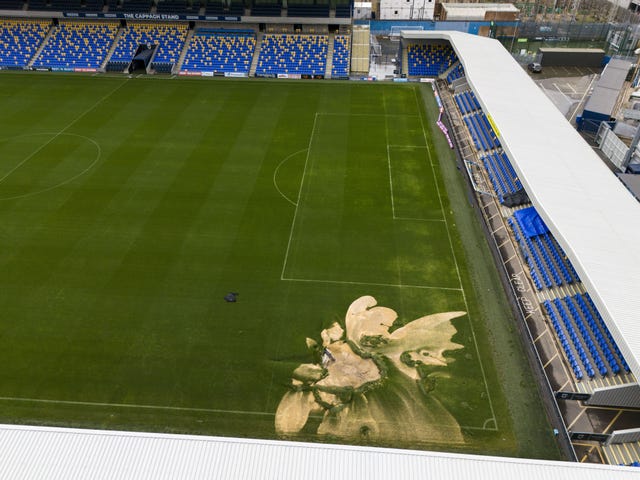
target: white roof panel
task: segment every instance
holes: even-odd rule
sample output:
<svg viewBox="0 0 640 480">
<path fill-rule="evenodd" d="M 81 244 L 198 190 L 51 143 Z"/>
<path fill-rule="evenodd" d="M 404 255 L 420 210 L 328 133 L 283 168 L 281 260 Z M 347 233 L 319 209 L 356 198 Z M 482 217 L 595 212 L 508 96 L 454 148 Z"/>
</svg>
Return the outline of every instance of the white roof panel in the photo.
<svg viewBox="0 0 640 480">
<path fill-rule="evenodd" d="M 484 112 L 492 118 L 499 130 L 500 140 L 535 207 L 567 254 L 601 314 L 635 375 L 640 375 L 640 298 L 638 294 L 640 277 L 640 204 L 605 165 L 599 157 L 497 40 L 457 32 L 402 32 L 406 39 L 449 39 L 464 67 L 467 81 L 476 94 Z"/>
<path fill-rule="evenodd" d="M 143 480 L 187 479 L 318 480 L 336 479 L 363 480 L 416 479 L 435 478 L 441 480 L 485 479 L 500 480 L 533 480 L 563 478 L 587 478 L 591 480 L 623 480 L 640 477 L 640 468 L 493 457 L 432 452 L 230 438 L 40 427 L 0 425 L 0 470 L 3 478 L 14 480 L 132 479 Z"/>
</svg>

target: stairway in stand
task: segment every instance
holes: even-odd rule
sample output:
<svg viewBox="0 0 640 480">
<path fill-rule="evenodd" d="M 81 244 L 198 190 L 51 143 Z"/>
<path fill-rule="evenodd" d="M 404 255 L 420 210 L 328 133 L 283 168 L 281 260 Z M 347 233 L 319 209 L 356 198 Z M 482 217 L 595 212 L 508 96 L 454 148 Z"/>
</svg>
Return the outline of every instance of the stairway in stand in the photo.
<svg viewBox="0 0 640 480">
<path fill-rule="evenodd" d="M 251 77 L 255 76 L 255 71 L 256 71 L 261 50 L 262 42 L 264 35 L 263 33 L 258 33 L 256 41 L 256 45 L 249 73 L 250 78 Z"/>
<path fill-rule="evenodd" d="M 180 72 L 190 45 L 191 39 L 195 32 L 195 28 L 189 30 L 186 38 L 180 55 L 178 60 L 174 66 L 172 70 L 172 74 L 177 74 Z"/>
<path fill-rule="evenodd" d="M 43 39 L 41 43 L 27 65 L 27 67 L 31 68 L 37 58 L 38 58 L 57 27 L 55 25 L 51 25 L 47 33 Z"/>
<path fill-rule="evenodd" d="M 335 37 L 335 33 L 330 33 L 328 39 L 328 44 L 326 62 L 325 79 L 331 79 L 331 75 L 333 63 L 334 45 Z"/>
</svg>

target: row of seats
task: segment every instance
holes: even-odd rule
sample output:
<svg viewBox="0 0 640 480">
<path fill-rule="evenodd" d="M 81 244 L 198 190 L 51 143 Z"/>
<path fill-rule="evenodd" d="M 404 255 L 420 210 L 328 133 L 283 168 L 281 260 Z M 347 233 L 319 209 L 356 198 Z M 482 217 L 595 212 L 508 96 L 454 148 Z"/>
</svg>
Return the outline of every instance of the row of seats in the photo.
<svg viewBox="0 0 640 480">
<path fill-rule="evenodd" d="M 408 74 L 411 76 L 431 76 L 435 77 L 445 72 L 457 59 L 453 50 L 449 45 L 437 44 L 408 44 L 407 48 Z"/>
<path fill-rule="evenodd" d="M 512 166 L 504 152 L 500 154 L 493 152 L 481 157 L 484 165 L 494 189 L 498 196 L 500 202 L 502 203 L 505 195 L 512 194 L 522 189 L 522 185 L 515 173 Z"/>
<path fill-rule="evenodd" d="M 557 265 L 559 269 L 559 272 L 556 271 L 556 275 L 560 274 L 566 284 L 571 284 L 580 280 L 577 273 L 561 248 L 551 234 L 548 232 L 534 238 L 538 244 L 540 249 L 544 252 L 545 258 L 549 265 Z"/>
<path fill-rule="evenodd" d="M 331 78 L 347 78 L 349 74 L 350 50 L 350 37 L 345 35 L 336 35 L 334 39 L 334 48 L 331 73 Z"/>
<path fill-rule="evenodd" d="M 477 150 L 487 151 L 500 148 L 500 143 L 494 131 L 483 112 L 469 114 L 463 117 L 468 129 L 470 132 L 474 141 Z"/>
<path fill-rule="evenodd" d="M 563 299 L 566 306 L 565 315 L 568 310 L 582 336 L 583 340 L 589 351 L 601 375 L 607 375 L 610 367 L 612 374 L 618 374 L 621 370 L 615 357 L 599 329 L 594 321 L 585 320 L 590 311 L 582 312 L 578 300 L 572 297 L 567 297 Z"/>
<path fill-rule="evenodd" d="M 522 228 L 519 224 L 516 216 L 508 218 L 508 223 L 512 228 L 514 235 L 520 246 L 521 251 L 525 259 L 532 257 L 534 266 L 532 276 L 536 276 L 538 281 L 534 280 L 537 289 L 541 290 L 545 287 L 550 288 L 572 283 L 579 280 L 577 274 L 571 265 L 568 259 L 555 240 L 549 233 L 538 235 L 531 237 L 522 234 Z"/>
<path fill-rule="evenodd" d="M 244 15 L 244 3 L 240 0 L 232 0 L 228 2 L 225 0 L 209 0 L 206 5 L 206 9 L 205 11 L 207 15 L 225 15 L 240 16 Z"/>
<path fill-rule="evenodd" d="M 450 85 L 455 79 L 461 78 L 465 76 L 464 71 L 464 69 L 461 63 L 457 63 L 453 69 L 448 73 L 447 77 L 447 81 Z"/>
<path fill-rule="evenodd" d="M 576 352 L 589 378 L 595 377 L 596 373 L 593 367 L 594 363 L 600 376 L 607 376 L 610 372 L 616 375 L 622 371 L 629 372 L 629 367 L 612 337 L 587 294 L 577 294 L 559 299 L 545 300 L 543 304 L 574 373 L 578 380 L 583 378 L 582 370 L 576 360 Z M 565 330 L 572 340 L 573 349 L 566 340 Z M 600 321 L 595 318 L 600 317 Z"/>
<path fill-rule="evenodd" d="M 476 111 L 482 109 L 478 101 L 473 92 L 469 90 L 466 90 L 462 92 L 454 95 L 457 104 L 460 110 L 464 114 L 468 114 Z"/>
<path fill-rule="evenodd" d="M 24 1 L 22 0 L 0 0 L 0 9 L 5 10 L 22 10 L 24 7 Z"/>
<path fill-rule="evenodd" d="M 312 35 L 296 34 L 292 35 L 278 34 L 266 34 L 263 39 L 256 71 L 256 76 L 265 76 L 281 74 L 320 75 L 325 75 L 328 40 L 327 35 Z"/>
<path fill-rule="evenodd" d="M 545 266 L 533 244 L 530 238 L 526 236 L 522 233 L 521 228 L 517 221 L 510 217 L 507 221 L 514 233 L 514 235 L 519 244 L 522 255 L 527 262 L 529 266 L 531 276 L 537 289 L 541 290 L 545 288 L 552 288 L 554 285 L 551 279 L 551 275 Z"/>
<path fill-rule="evenodd" d="M 571 323 L 567 321 L 566 317 L 561 315 L 562 323 L 559 319 L 557 313 L 548 299 L 543 302 L 546 312 L 550 318 L 555 331 L 558 338 L 568 360 L 574 374 L 577 380 L 582 380 L 584 376 L 582 369 L 576 358 L 575 352 L 577 352 L 582 364 L 586 369 L 588 377 L 592 379 L 595 375 L 593 368 L 583 348 Z M 569 344 L 565 332 L 565 328 L 568 333 L 569 337 L 572 341 L 573 347 Z"/>
<path fill-rule="evenodd" d="M 27 19 L 23 20 L 15 19 L 2 19 L 0 22 L 0 66 L 7 68 L 21 68 L 27 65 L 30 60 L 35 53 L 50 28 L 50 22 L 45 20 Z"/>
<path fill-rule="evenodd" d="M 612 336 L 610 331 L 606 325 L 599 312 L 595 306 L 589 294 L 585 293 L 584 295 L 578 297 L 577 300 L 587 319 L 588 323 L 599 330 L 601 334 L 596 336 L 599 343 L 608 342 L 613 349 L 613 351 L 619 360 L 625 372 L 630 372 L 630 368 L 619 348 Z"/>
<path fill-rule="evenodd" d="M 119 25 L 114 22 L 81 22 L 61 21 L 59 25 L 53 27 L 54 31 L 38 57 L 34 62 L 34 66 L 44 68 L 84 68 L 95 69 L 99 68 L 115 38 Z"/>
<path fill-rule="evenodd" d="M 182 67 L 182 71 L 192 71 L 233 72 L 248 74 L 256 45 L 256 39 L 254 34 L 245 32 L 229 33 L 221 31 L 211 31 L 203 29 L 192 36 Z"/>
</svg>

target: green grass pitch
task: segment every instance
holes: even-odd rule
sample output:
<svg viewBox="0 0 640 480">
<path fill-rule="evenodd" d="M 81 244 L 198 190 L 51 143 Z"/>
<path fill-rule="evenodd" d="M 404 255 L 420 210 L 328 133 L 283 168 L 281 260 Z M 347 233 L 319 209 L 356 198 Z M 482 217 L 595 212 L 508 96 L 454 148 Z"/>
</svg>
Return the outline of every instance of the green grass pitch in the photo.
<svg viewBox="0 0 640 480">
<path fill-rule="evenodd" d="M 344 438 L 317 434 L 311 425 L 293 438 L 298 439 L 556 458 L 557 453 L 490 259 L 446 145 L 433 128 L 436 111 L 430 88 L 420 85 L 122 78 L 4 73 L 0 78 L 0 383 L 0 421 L 56 425 L 275 438 L 274 415 L 298 365 L 316 361 L 304 342 L 337 321 L 343 325 L 348 304 L 362 295 L 373 295 L 379 304 L 398 311 L 400 325 L 430 313 L 468 311 L 453 322 L 457 332 L 452 341 L 465 347 L 445 353 L 452 361 L 428 392 L 456 419 L 464 437 L 464 444 L 401 444 L 391 439 Z M 397 430 L 413 428 L 408 419 L 394 418 Z M 239 292 L 237 304 L 222 299 L 229 292 Z M 381 398 L 392 411 L 398 398 Z"/>
</svg>

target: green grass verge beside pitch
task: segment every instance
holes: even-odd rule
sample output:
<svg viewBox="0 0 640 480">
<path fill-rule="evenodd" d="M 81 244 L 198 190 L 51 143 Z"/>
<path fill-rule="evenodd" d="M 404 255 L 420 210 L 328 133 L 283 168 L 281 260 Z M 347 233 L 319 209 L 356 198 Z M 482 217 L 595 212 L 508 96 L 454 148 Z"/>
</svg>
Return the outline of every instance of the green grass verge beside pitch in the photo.
<svg viewBox="0 0 640 480">
<path fill-rule="evenodd" d="M 342 320 L 351 301 L 366 294 L 399 313 L 399 324 L 442 311 L 469 311 L 453 322 L 457 332 L 452 340 L 465 347 L 445 354 L 454 361 L 430 378 L 428 392 L 454 417 L 464 434 L 464 444 L 397 444 L 393 438 L 377 439 L 374 444 L 548 457 L 556 456 L 515 332 L 508 330 L 508 309 L 480 231 L 466 202 L 461 182 L 451 172 L 438 135 L 432 136 L 433 104 L 425 115 L 416 86 L 303 82 L 167 80 L 6 73 L 0 76 L 0 131 L 0 308 L 3 313 L 0 340 L 0 421 L 275 438 L 274 415 L 298 365 L 316 360 L 305 344 L 305 337 L 319 338 L 322 329 Z M 368 443 L 367 439 L 319 436 L 313 418 L 295 439 Z M 236 304 L 224 303 L 223 296 L 232 290 L 240 294 Z M 413 428 L 407 419 L 395 418 L 397 429 Z"/>
</svg>

